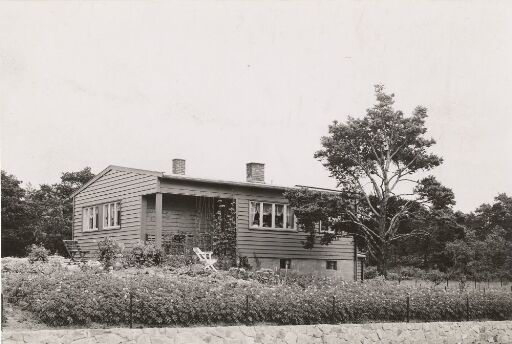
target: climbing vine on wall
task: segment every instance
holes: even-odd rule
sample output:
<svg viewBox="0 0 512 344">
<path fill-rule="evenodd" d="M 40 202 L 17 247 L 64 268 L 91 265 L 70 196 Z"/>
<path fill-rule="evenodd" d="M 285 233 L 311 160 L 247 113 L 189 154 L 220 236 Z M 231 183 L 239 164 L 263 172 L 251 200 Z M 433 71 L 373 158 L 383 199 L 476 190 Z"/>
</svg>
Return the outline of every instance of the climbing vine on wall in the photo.
<svg viewBox="0 0 512 344">
<path fill-rule="evenodd" d="M 236 265 L 236 201 L 231 199 L 218 199 L 216 202 L 215 213 L 212 226 L 212 237 L 213 251 L 214 255 L 218 260 L 217 266 L 226 269 Z"/>
</svg>

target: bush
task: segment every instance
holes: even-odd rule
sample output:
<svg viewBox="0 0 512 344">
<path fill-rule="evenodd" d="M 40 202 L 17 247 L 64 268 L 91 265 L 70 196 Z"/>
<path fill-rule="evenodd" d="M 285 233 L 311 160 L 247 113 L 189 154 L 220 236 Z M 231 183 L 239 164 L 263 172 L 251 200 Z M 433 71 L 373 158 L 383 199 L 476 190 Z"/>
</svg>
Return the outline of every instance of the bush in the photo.
<svg viewBox="0 0 512 344">
<path fill-rule="evenodd" d="M 378 272 L 376 267 L 374 266 L 366 266 L 364 270 L 364 279 L 373 279 L 377 277 L 378 276 Z"/>
<path fill-rule="evenodd" d="M 386 279 L 394 281 L 401 281 L 403 279 L 401 275 L 398 273 L 392 272 L 388 272 Z"/>
<path fill-rule="evenodd" d="M 407 266 L 400 266 L 402 267 L 398 267 L 390 269 L 388 273 L 387 279 L 392 280 L 397 280 L 399 281 L 413 279 L 413 278 L 420 279 L 424 278 L 425 272 L 421 269 L 415 267 Z"/>
<path fill-rule="evenodd" d="M 62 265 L 63 257 L 58 258 L 60 259 L 55 259 L 54 256 L 49 256 L 48 262 L 38 261 L 32 262 L 34 263 L 29 262 L 28 258 L 22 258 L 8 257 L 2 258 L 2 273 L 18 273 L 41 274 L 50 274 L 63 269 Z"/>
<path fill-rule="evenodd" d="M 164 264 L 167 267 L 171 270 L 176 270 L 182 268 L 187 267 L 191 265 L 196 264 L 200 261 L 199 260 L 197 256 L 187 255 L 174 255 L 170 254 L 172 255 L 167 255 Z"/>
<path fill-rule="evenodd" d="M 104 270 L 108 270 L 113 267 L 116 262 L 124 256 L 122 254 L 124 247 L 113 239 L 107 237 L 103 240 L 98 242 L 99 255 L 98 258 L 101 263 L 102 263 Z"/>
<path fill-rule="evenodd" d="M 72 273 L 65 271 L 49 275 L 6 274 L 3 285 L 5 295 L 32 313 L 45 323 L 53 326 L 98 324 L 117 326 L 128 323 L 130 292 L 133 300 L 133 322 L 145 326 L 179 326 L 229 324 L 239 324 L 249 322 L 277 324 L 300 324 L 360 322 L 373 321 L 385 322 L 405 320 L 406 298 L 410 294 L 410 318 L 417 321 L 460 321 L 466 318 L 466 294 L 457 291 L 423 287 L 416 288 L 380 280 L 363 283 L 327 281 L 330 285 L 324 285 L 321 278 L 311 277 L 311 284 L 300 286 L 291 282 L 276 285 L 259 283 L 253 280 L 237 280 L 227 272 L 212 273 L 202 276 L 173 275 L 165 276 L 140 274 L 135 278 L 120 278 L 115 274 L 94 274 L 79 271 Z M 472 292 L 469 296 L 471 319 L 502 320 L 512 319 L 512 293 L 490 289 L 485 293 L 478 291 Z M 249 308 L 245 308 L 248 296 Z"/>
<path fill-rule="evenodd" d="M 33 244 L 31 246 L 27 248 L 28 255 L 28 259 L 31 263 L 38 262 L 46 262 L 48 261 L 48 257 L 50 253 L 43 245 L 39 245 Z"/>
<path fill-rule="evenodd" d="M 447 276 L 446 274 L 438 270 L 434 269 L 426 273 L 424 277 L 428 280 L 434 283 L 434 285 L 437 285 L 441 283 L 445 280 L 446 280 Z"/>
<path fill-rule="evenodd" d="M 162 250 L 157 248 L 153 242 L 142 242 L 142 241 L 133 246 L 128 257 L 128 265 L 140 267 L 145 266 L 157 266 L 161 264 L 163 256 Z"/>
</svg>

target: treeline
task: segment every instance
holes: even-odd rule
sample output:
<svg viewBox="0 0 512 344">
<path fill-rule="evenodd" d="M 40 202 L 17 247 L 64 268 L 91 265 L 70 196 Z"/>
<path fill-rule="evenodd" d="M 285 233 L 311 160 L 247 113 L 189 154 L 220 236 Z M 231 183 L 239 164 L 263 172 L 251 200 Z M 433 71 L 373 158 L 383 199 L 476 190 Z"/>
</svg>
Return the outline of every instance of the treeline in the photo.
<svg viewBox="0 0 512 344">
<path fill-rule="evenodd" d="M 483 204 L 471 213 L 456 212 L 448 210 L 426 212 L 420 219 L 401 221 L 399 233 L 405 234 L 421 229 L 422 235 L 415 235 L 405 240 L 397 241 L 391 246 L 388 264 L 390 271 L 396 271 L 400 269 L 416 268 L 428 271 L 440 271 L 453 277 L 464 276 L 480 279 L 497 278 L 512 278 L 512 198 L 503 193 L 498 195 L 491 204 Z M 27 246 L 35 243 L 43 245 L 53 253 L 64 253 L 62 239 L 71 238 L 72 202 L 70 195 L 94 176 L 89 167 L 77 172 L 63 172 L 59 183 L 51 184 L 43 184 L 36 188 L 29 185 L 23 187 L 20 180 L 4 171 L 1 172 L 2 256 L 25 256 Z M 359 241 L 360 250 L 367 250 L 364 241 Z M 369 256 L 369 265 L 376 264 Z"/>
<path fill-rule="evenodd" d="M 94 176 L 90 168 L 87 167 L 77 172 L 66 172 L 62 173 L 60 182 L 53 184 L 41 184 L 37 189 L 28 184 L 24 188 L 21 181 L 14 176 L 2 170 L 1 175 L 1 235 L 2 245 L 1 256 L 25 256 L 26 248 L 32 244 L 42 244 L 52 252 L 64 254 L 62 239 L 71 239 L 72 209 L 72 203 L 71 194 Z"/>
<path fill-rule="evenodd" d="M 503 193 L 495 197 L 492 204 L 483 204 L 468 214 L 460 212 L 448 212 L 433 214 L 422 223 L 417 222 L 409 225 L 421 226 L 425 231 L 425 235 L 411 237 L 410 239 L 394 244 L 391 249 L 392 250 L 390 266 L 396 271 L 406 267 L 414 267 L 426 270 L 438 270 L 454 278 L 463 276 L 475 279 L 489 279 L 512 278 L 512 198 Z M 403 226 L 408 226 L 406 221 Z"/>
</svg>

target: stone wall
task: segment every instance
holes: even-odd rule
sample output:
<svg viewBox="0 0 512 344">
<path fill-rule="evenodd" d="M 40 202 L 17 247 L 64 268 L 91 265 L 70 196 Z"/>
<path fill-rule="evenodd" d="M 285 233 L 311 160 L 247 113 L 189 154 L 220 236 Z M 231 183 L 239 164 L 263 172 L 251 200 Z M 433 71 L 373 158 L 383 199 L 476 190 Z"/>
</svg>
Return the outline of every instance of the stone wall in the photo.
<svg viewBox="0 0 512 344">
<path fill-rule="evenodd" d="M 220 327 L 170 328 L 122 329 L 86 329 L 64 330 L 14 331 L 2 331 L 2 344 L 25 343 L 51 343 L 94 344 L 98 343 L 121 344 L 158 344 L 162 343 L 177 344 L 207 343 L 214 344 L 248 344 L 265 343 L 288 344 L 300 344 L 367 343 L 512 343 L 512 321 L 491 321 L 487 322 L 403 323 L 386 323 L 296 326 L 242 326 Z"/>
</svg>

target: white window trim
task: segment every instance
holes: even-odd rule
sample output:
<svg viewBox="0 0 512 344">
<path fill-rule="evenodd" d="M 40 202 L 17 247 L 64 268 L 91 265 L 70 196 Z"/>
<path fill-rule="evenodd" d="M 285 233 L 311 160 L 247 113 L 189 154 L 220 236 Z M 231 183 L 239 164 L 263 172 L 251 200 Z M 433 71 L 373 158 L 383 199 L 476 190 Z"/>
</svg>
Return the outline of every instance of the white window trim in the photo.
<svg viewBox="0 0 512 344">
<path fill-rule="evenodd" d="M 90 232 L 97 231 L 99 230 L 98 221 L 96 220 L 96 216 L 97 212 L 99 215 L 99 209 L 97 205 L 92 206 L 84 207 L 83 210 L 82 214 L 83 218 L 82 231 L 85 232 Z M 89 225 L 91 216 L 92 216 L 93 222 L 93 228 L 89 228 Z"/>
<path fill-rule="evenodd" d="M 103 204 L 103 229 L 106 230 L 115 229 L 119 229 L 120 227 L 120 220 L 118 215 L 118 211 L 117 207 L 121 205 L 121 201 L 114 201 L 116 202 L 111 202 Z M 111 217 L 111 208 L 112 203 L 114 206 L 113 208 L 114 210 L 113 224 L 110 223 Z"/>
<path fill-rule="evenodd" d="M 249 201 L 249 228 L 257 230 L 266 230 L 288 232 L 298 232 L 297 227 L 297 219 L 294 213 L 293 217 L 294 222 L 292 228 L 287 228 L 288 212 L 288 205 L 283 203 L 276 203 L 265 201 Z M 271 227 L 263 227 L 263 203 L 272 204 L 272 222 Z M 276 213 L 275 211 L 276 205 L 283 205 L 283 227 L 275 227 L 275 217 Z M 255 203 L 257 205 L 256 208 L 259 209 L 259 225 L 253 225 L 254 213 L 253 214 L 251 203 Z"/>
<path fill-rule="evenodd" d="M 333 228 L 329 228 L 326 230 L 322 230 L 322 221 L 319 221 L 318 226 L 319 226 L 318 229 L 318 233 L 321 234 L 327 233 L 334 234 L 335 234 L 335 230 L 331 229 Z"/>
</svg>

